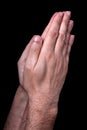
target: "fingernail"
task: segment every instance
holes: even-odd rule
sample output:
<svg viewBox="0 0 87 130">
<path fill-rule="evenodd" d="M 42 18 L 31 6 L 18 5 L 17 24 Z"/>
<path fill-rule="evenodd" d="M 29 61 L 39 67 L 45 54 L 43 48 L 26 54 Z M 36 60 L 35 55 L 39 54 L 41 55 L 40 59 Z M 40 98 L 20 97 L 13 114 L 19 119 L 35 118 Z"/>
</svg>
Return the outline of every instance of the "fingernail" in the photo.
<svg viewBox="0 0 87 130">
<path fill-rule="evenodd" d="M 38 34 L 36 37 L 35 35 L 33 41 L 38 43 L 41 42 L 42 39 L 41 38 Z"/>
<path fill-rule="evenodd" d="M 53 18 L 59 13 L 57 12 L 56 11 L 53 15 Z"/>
<path fill-rule="evenodd" d="M 62 16 L 63 16 L 63 12 L 60 12 L 59 15 Z"/>
<path fill-rule="evenodd" d="M 66 11 L 67 15 L 71 16 L 69 15 L 71 15 L 71 11 Z"/>
</svg>

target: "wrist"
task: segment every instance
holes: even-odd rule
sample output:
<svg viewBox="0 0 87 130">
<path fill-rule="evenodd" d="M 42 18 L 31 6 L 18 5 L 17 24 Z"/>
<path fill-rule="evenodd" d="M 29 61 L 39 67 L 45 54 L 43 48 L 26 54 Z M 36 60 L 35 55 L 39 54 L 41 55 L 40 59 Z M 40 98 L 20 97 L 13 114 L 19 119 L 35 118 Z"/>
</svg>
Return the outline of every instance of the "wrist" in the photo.
<svg viewBox="0 0 87 130">
<path fill-rule="evenodd" d="M 29 98 L 28 99 L 28 95 L 24 88 L 20 85 L 19 85 L 17 89 L 16 94 L 21 96 L 21 98 L 25 99 L 27 102 Z"/>
<path fill-rule="evenodd" d="M 42 117 L 46 117 L 45 116 L 48 118 L 49 116 L 50 120 L 52 118 L 56 119 L 54 118 L 56 117 L 58 112 L 58 108 L 52 108 L 46 107 L 48 108 L 44 107 L 41 107 L 40 105 L 40 107 L 36 105 L 37 106 L 31 105 L 33 106 L 29 106 L 29 111 L 36 114 L 37 114 L 40 118 L 42 114 Z"/>
<path fill-rule="evenodd" d="M 29 102 L 29 107 L 35 110 L 36 111 L 41 111 L 41 113 L 48 112 L 53 115 L 56 115 L 58 111 L 58 101 L 53 99 L 54 98 L 49 98 L 48 96 L 40 94 L 35 94 L 31 96 L 29 95 L 28 94 Z"/>
</svg>

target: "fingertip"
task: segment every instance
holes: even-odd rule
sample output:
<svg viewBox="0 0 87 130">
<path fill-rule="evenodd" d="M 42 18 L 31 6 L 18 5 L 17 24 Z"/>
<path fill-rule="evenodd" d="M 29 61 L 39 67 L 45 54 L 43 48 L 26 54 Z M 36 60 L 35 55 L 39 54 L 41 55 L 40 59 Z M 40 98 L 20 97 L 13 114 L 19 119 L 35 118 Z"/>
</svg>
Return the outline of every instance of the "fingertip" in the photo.
<svg viewBox="0 0 87 130">
<path fill-rule="evenodd" d="M 72 45 L 73 45 L 75 37 L 75 35 L 71 35 L 70 37 L 68 49 L 68 55 L 70 53 Z"/>
<path fill-rule="evenodd" d="M 74 43 L 75 35 L 71 35 L 70 38 L 70 44 L 72 45 Z"/>
<path fill-rule="evenodd" d="M 53 18 L 59 13 L 57 12 L 55 12 L 52 17 Z"/>
<path fill-rule="evenodd" d="M 69 21 L 68 29 L 68 33 L 71 33 L 72 30 L 74 25 L 74 21 L 72 20 Z"/>
<path fill-rule="evenodd" d="M 71 15 L 71 11 L 67 11 L 65 12 L 69 17 Z"/>
<path fill-rule="evenodd" d="M 70 24 L 73 25 L 74 25 L 74 21 L 72 20 L 70 20 Z"/>
</svg>

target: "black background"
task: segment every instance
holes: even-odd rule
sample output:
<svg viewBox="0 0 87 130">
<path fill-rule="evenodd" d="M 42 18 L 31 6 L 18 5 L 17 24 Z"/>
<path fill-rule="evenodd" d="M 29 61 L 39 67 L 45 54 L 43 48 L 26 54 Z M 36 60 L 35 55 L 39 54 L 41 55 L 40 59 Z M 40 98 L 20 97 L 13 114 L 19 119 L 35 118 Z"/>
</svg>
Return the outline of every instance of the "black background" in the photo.
<svg viewBox="0 0 87 130">
<path fill-rule="evenodd" d="M 85 112 L 86 104 L 86 93 L 85 95 L 86 89 L 86 58 L 86 43 L 87 45 L 86 36 L 87 31 L 86 26 L 86 10 L 84 0 L 81 2 L 78 0 L 57 0 L 41 1 L 37 1 L 39 0 L 33 1 L 34 0 L 26 2 L 27 1 L 21 2 L 23 1 L 17 2 L 19 1 L 5 2 L 1 3 L 1 13 L 0 32 L 1 36 L 0 47 L 0 55 L 1 59 L 0 64 L 1 68 L 0 73 L 1 76 L 0 81 L 0 130 L 2 129 L 6 119 L 11 106 L 12 101 L 19 83 L 18 78 L 17 66 L 17 62 L 20 56 L 26 45 L 34 34 L 38 34 L 40 35 L 47 24 L 50 18 L 54 12 L 70 10 L 72 13 L 71 19 L 73 19 L 75 23 L 72 33 L 76 35 L 75 41 L 73 46 L 72 49 L 70 57 L 69 69 L 67 77 L 62 91 L 60 96 L 59 107 L 59 111 L 55 124 L 54 128 L 55 130 L 76 129 L 80 128 L 84 129 L 85 125 L 85 120 L 86 110 Z"/>
</svg>

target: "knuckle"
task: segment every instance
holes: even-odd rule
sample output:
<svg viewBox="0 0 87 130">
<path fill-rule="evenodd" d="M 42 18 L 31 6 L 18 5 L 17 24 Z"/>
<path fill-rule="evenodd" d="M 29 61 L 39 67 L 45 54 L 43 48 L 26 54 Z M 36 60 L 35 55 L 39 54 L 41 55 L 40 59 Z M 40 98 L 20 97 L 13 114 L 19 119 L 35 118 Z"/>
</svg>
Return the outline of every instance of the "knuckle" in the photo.
<svg viewBox="0 0 87 130">
<path fill-rule="evenodd" d="M 59 37 L 61 41 L 65 41 L 66 35 L 63 33 L 59 33 Z"/>
<path fill-rule="evenodd" d="M 58 32 L 57 30 L 53 31 L 53 30 L 49 32 L 49 37 L 53 38 L 57 38 Z"/>
<path fill-rule="evenodd" d="M 30 66 L 28 62 L 26 62 L 25 67 L 25 69 L 30 69 Z"/>
<path fill-rule="evenodd" d="M 52 52 L 48 52 L 48 54 L 46 56 L 47 61 L 51 60 L 53 56 L 53 53 Z"/>
<path fill-rule="evenodd" d="M 29 61 L 27 61 L 25 65 L 25 70 L 30 71 L 33 69 L 33 68 Z"/>
</svg>

